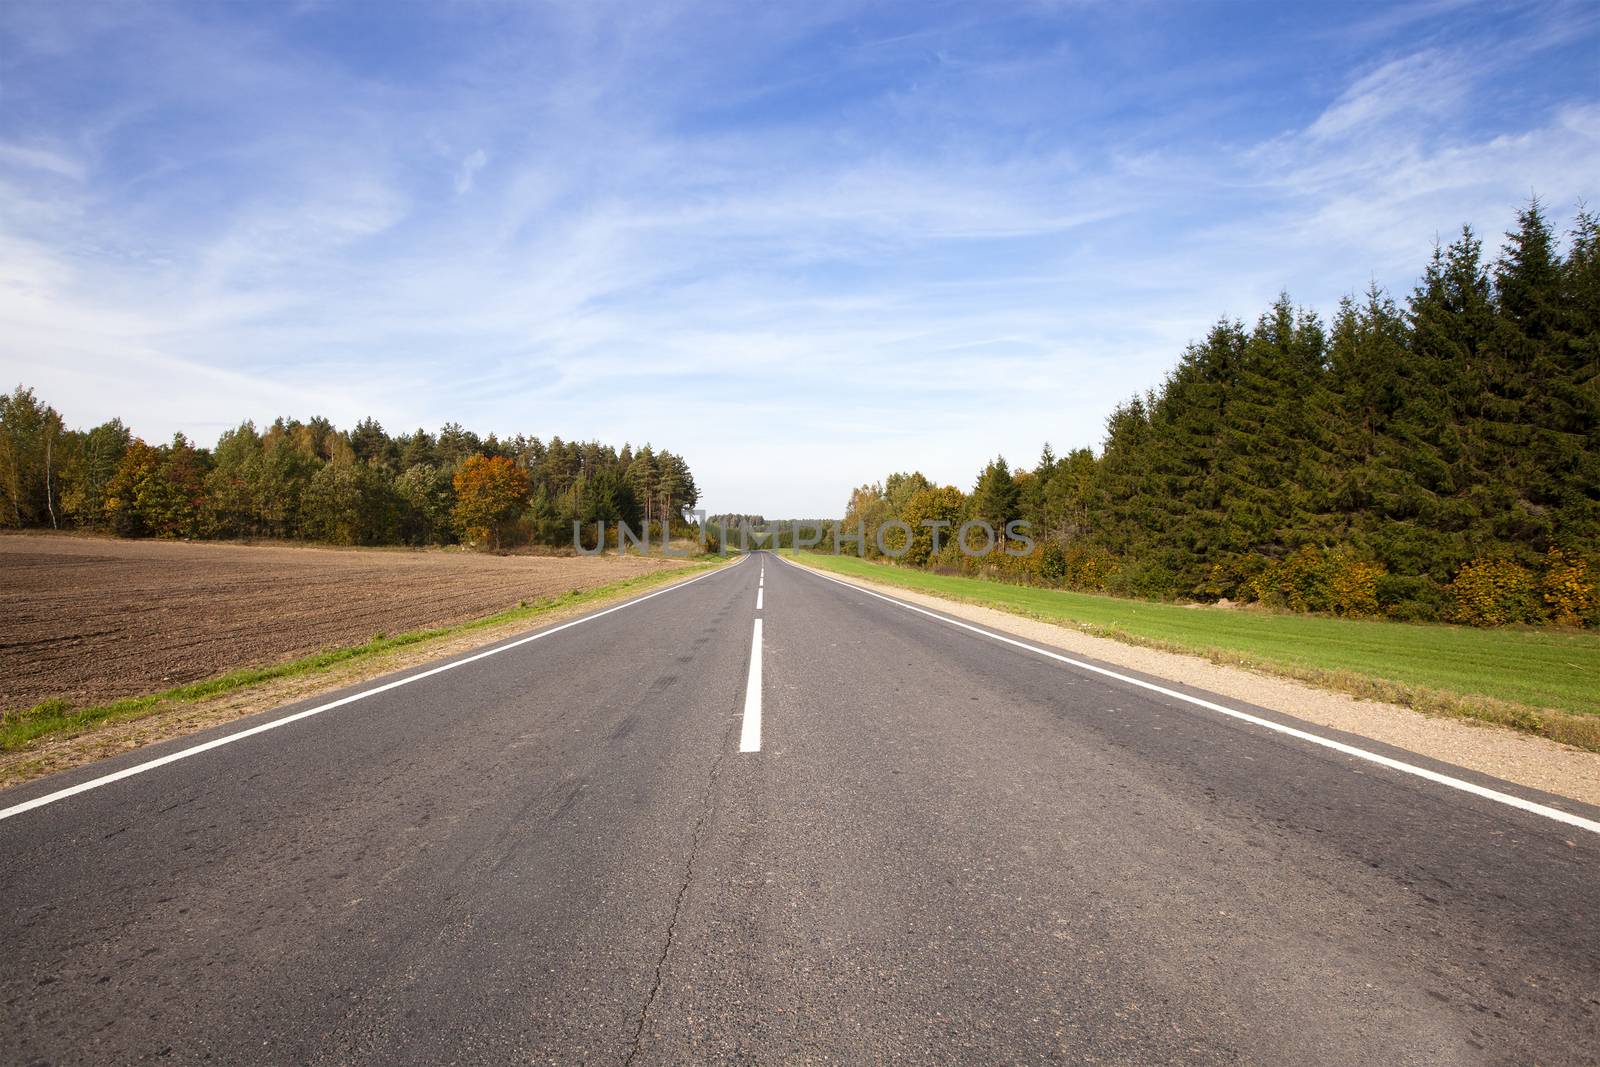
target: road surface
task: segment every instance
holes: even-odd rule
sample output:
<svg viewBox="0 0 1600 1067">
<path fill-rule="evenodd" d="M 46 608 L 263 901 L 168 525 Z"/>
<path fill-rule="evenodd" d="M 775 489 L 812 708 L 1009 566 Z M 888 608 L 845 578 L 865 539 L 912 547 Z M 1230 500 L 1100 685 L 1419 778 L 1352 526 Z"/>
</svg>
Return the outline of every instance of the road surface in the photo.
<svg viewBox="0 0 1600 1067">
<path fill-rule="evenodd" d="M 1068 1063 L 1462 1064 L 1595 1062 L 1600 1045 L 1600 840 L 1589 810 L 1309 726 L 1306 731 L 1509 796 L 1498 800 L 1185 700 L 1077 667 L 760 554 L 694 581 L 474 656 L 319 699 L 0 794 L 0 1063 Z M 1217 700 L 1271 724 L 1292 720 Z"/>
</svg>

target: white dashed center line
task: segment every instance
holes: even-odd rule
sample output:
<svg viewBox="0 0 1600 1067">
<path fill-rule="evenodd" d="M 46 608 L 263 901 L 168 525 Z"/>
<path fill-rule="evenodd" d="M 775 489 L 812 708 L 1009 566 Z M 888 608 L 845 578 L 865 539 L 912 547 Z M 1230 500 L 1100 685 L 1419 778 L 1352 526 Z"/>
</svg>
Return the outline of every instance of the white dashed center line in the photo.
<svg viewBox="0 0 1600 1067">
<path fill-rule="evenodd" d="M 751 653 L 745 698 L 740 744 L 740 752 L 758 752 L 761 746 L 761 701 L 762 679 L 762 620 L 758 617 L 754 622 Z"/>
</svg>

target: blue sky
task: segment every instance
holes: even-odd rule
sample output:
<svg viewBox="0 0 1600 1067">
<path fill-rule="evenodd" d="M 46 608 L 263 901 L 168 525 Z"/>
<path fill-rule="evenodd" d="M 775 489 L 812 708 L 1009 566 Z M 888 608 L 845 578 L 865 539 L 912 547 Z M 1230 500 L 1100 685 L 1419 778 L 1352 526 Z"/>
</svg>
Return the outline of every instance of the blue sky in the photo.
<svg viewBox="0 0 1600 1067">
<path fill-rule="evenodd" d="M 1600 195 L 1600 4 L 686 3 L 72 3 L 12 0 L 0 5 L 0 382 L 32 384 L 76 426 L 119 415 L 152 440 L 181 430 L 206 443 L 238 420 L 323 414 L 346 426 L 371 413 L 393 431 L 456 420 L 477 429 L 662 444 L 688 456 L 708 507 L 787 516 L 838 515 L 852 486 L 910 467 L 965 488 L 994 453 L 1031 464 L 1041 448 L 1097 444 L 1112 404 L 1153 384 L 1222 313 L 1252 320 L 1280 290 L 1324 311 L 1371 280 L 1405 294 L 1434 240 L 1469 222 L 1494 241 L 1535 191 L 1564 226 L 1579 200 Z"/>
</svg>

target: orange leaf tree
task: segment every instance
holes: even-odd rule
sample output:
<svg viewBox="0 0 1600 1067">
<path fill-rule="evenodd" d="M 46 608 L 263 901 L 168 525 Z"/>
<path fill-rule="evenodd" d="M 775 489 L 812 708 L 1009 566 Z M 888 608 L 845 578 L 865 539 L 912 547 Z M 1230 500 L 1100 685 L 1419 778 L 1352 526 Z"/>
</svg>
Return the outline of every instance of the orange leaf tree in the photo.
<svg viewBox="0 0 1600 1067">
<path fill-rule="evenodd" d="M 463 462 L 453 477 L 456 499 L 452 515 L 455 524 L 465 540 L 486 541 L 492 549 L 499 547 L 501 525 L 517 514 L 526 503 L 529 492 L 529 483 L 523 471 L 507 458 L 476 455 Z"/>
</svg>

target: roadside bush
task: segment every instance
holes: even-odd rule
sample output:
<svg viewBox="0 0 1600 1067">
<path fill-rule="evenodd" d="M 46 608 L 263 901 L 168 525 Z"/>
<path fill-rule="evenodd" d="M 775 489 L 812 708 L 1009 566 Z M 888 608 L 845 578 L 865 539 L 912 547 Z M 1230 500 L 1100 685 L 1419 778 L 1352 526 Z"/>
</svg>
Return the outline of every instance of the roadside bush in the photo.
<svg viewBox="0 0 1600 1067">
<path fill-rule="evenodd" d="M 1105 588 L 1113 593 L 1155 600 L 1170 600 L 1178 593 L 1178 577 L 1172 570 L 1159 562 L 1142 561 L 1119 567 L 1107 576 Z"/>
<path fill-rule="evenodd" d="M 702 528 L 705 544 L 705 550 L 710 553 L 717 554 L 722 553 L 724 544 L 724 531 L 717 524 L 707 523 Z"/>
<path fill-rule="evenodd" d="M 1047 584 L 1059 586 L 1067 577 L 1068 569 L 1066 557 L 1059 545 L 1052 541 L 1045 544 L 1039 553 L 1038 574 L 1041 580 Z"/>
<path fill-rule="evenodd" d="M 1199 597 L 1214 600 L 1224 598 L 1239 600 L 1255 599 L 1251 585 L 1273 562 L 1264 557 L 1254 554 L 1231 554 L 1211 564 L 1204 579 L 1195 591 Z"/>
<path fill-rule="evenodd" d="M 1375 593 L 1379 608 L 1384 616 L 1399 621 L 1437 621 L 1448 616 L 1451 605 L 1451 598 L 1445 589 L 1427 577 L 1383 573 L 1375 580 Z"/>
<path fill-rule="evenodd" d="M 1453 603 L 1450 620 L 1476 626 L 1495 626 L 1519 623 L 1536 623 L 1544 618 L 1544 605 L 1537 580 L 1529 569 L 1510 560 L 1479 558 L 1463 565 L 1449 588 Z"/>
<path fill-rule="evenodd" d="M 1597 607 L 1596 587 L 1588 572 L 1588 561 L 1559 547 L 1552 546 L 1546 556 L 1546 569 L 1541 582 L 1542 598 L 1553 622 L 1559 625 L 1582 626 L 1592 619 Z"/>
<path fill-rule="evenodd" d="M 1028 554 L 1020 556 L 1009 555 L 1005 550 L 1008 546 L 1015 552 L 1016 542 L 1006 542 L 999 545 L 988 560 L 991 575 L 1004 581 L 1033 585 L 1045 585 L 1052 584 L 1043 577 L 1044 546 L 1037 543 Z"/>
<path fill-rule="evenodd" d="M 1335 555 L 1328 560 L 1326 566 L 1329 609 L 1338 614 L 1350 617 L 1369 617 L 1379 614 L 1377 587 L 1378 580 L 1385 575 L 1385 569 L 1381 564 L 1359 561 L 1343 555 Z"/>
<path fill-rule="evenodd" d="M 1121 564 L 1111 553 L 1102 548 L 1073 543 L 1064 550 L 1065 570 L 1065 583 L 1068 587 L 1082 590 L 1101 592 L 1108 590 L 1121 571 Z"/>
<path fill-rule="evenodd" d="M 1251 598 L 1265 605 L 1301 613 L 1327 609 L 1331 602 L 1327 569 L 1320 552 L 1312 546 L 1305 546 L 1294 553 L 1265 567 L 1250 580 L 1247 586 Z"/>
<path fill-rule="evenodd" d="M 942 543 L 938 553 L 931 558 L 930 567 L 937 573 L 950 576 L 969 576 L 977 574 L 979 561 L 963 554 L 952 539 Z"/>
<path fill-rule="evenodd" d="M 1382 564 L 1357 559 L 1346 550 L 1326 552 L 1307 544 L 1282 560 L 1263 562 L 1248 579 L 1241 582 L 1241 590 L 1251 598 L 1266 605 L 1296 612 L 1329 612 L 1351 617 L 1367 617 L 1380 613 L 1378 582 L 1386 575 Z M 1233 563 L 1236 573 L 1248 573 L 1247 564 Z"/>
</svg>

